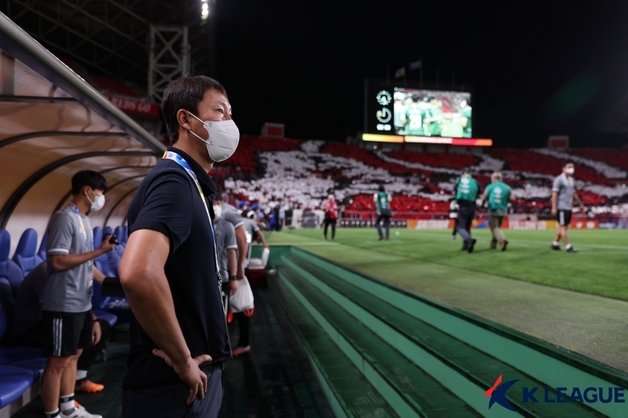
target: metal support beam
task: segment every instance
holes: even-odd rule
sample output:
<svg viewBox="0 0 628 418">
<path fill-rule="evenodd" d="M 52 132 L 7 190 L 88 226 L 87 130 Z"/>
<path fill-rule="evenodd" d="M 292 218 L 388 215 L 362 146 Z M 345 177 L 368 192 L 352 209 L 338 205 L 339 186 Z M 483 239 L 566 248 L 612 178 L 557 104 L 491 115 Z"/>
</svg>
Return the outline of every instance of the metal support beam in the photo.
<svg viewBox="0 0 628 418">
<path fill-rule="evenodd" d="M 148 90 L 150 99 L 155 102 L 160 103 L 162 99 L 164 89 L 170 81 L 179 77 L 190 74 L 190 47 L 188 39 L 188 28 L 184 26 L 169 26 L 151 25 L 150 30 L 150 38 L 148 86 Z"/>
</svg>

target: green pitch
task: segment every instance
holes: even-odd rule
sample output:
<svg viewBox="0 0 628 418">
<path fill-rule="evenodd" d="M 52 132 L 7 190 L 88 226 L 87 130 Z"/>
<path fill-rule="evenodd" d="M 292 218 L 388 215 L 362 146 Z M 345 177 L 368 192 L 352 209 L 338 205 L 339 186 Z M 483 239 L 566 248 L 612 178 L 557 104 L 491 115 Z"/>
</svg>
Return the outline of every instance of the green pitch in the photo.
<svg viewBox="0 0 628 418">
<path fill-rule="evenodd" d="M 382 273 L 393 276 L 406 275 L 402 270 L 410 268 L 410 276 L 439 280 L 438 265 L 454 268 L 450 273 L 463 276 L 478 273 L 491 274 L 495 279 L 508 278 L 628 301 L 628 230 L 579 230 L 570 232 L 570 238 L 578 252 L 574 254 L 549 249 L 554 233 L 550 231 L 504 231 L 509 241 L 508 250 L 504 252 L 489 250 L 490 232 L 481 229 L 473 230 L 473 236 L 478 239 L 473 255 L 461 251 L 461 239 L 452 240 L 450 230 L 423 230 L 391 229 L 390 241 L 378 241 L 376 231 L 371 228 L 338 228 L 335 242 L 323 240 L 321 229 L 303 229 L 272 234 L 271 243 L 287 243 L 301 245 L 318 254 L 363 272 L 370 271 L 372 276 L 378 276 Z M 362 258 L 359 250 L 368 250 L 369 258 Z"/>
<path fill-rule="evenodd" d="M 375 228 L 338 228 L 335 241 L 324 241 L 321 228 L 271 233 L 270 244 L 295 245 L 361 273 L 442 304 L 512 328 L 563 347 L 628 373 L 628 346 L 625 336 L 628 311 L 628 230 L 610 230 L 572 231 L 570 237 L 578 253 L 550 250 L 553 231 L 504 231 L 510 243 L 506 252 L 489 250 L 490 234 L 488 230 L 472 230 L 478 241 L 472 254 L 461 251 L 461 239 L 452 240 L 450 230 L 422 230 L 392 229 L 390 241 L 378 241 Z"/>
</svg>

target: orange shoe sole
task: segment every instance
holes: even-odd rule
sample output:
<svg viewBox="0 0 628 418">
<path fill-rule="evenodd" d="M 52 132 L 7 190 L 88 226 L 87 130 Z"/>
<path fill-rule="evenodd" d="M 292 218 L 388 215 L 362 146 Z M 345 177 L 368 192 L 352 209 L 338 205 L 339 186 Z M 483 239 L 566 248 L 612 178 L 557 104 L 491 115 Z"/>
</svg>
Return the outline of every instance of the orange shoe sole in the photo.
<svg viewBox="0 0 628 418">
<path fill-rule="evenodd" d="M 77 392 L 94 393 L 100 392 L 104 390 L 104 385 L 97 383 L 93 382 L 90 380 L 84 380 L 84 381 L 77 385 L 75 389 Z"/>
</svg>

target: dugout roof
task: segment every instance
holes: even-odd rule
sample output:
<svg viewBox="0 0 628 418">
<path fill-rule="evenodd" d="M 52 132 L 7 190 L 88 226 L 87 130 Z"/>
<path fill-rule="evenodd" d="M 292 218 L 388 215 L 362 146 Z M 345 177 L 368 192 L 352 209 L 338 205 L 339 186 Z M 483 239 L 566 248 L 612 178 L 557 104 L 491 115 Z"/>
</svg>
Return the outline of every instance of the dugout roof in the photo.
<svg viewBox="0 0 628 418">
<path fill-rule="evenodd" d="M 0 168 L 1 172 L 0 203 L 0 227 L 11 232 L 13 249 L 24 228 L 32 227 L 42 234 L 51 214 L 70 199 L 70 177 L 77 171 L 84 169 L 99 171 L 106 177 L 109 186 L 105 208 L 91 216 L 93 225 L 118 225 L 123 222 L 128 204 L 141 181 L 163 152 L 164 146 L 139 125 L 112 104 L 96 90 L 0 12 Z"/>
</svg>

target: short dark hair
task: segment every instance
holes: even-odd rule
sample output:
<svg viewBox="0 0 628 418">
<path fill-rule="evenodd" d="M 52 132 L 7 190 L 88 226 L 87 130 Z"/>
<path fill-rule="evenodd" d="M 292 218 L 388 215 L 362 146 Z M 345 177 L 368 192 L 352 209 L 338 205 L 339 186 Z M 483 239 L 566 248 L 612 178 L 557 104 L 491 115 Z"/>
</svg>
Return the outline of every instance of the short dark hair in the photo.
<svg viewBox="0 0 628 418">
<path fill-rule="evenodd" d="M 178 140 L 178 130 L 177 113 L 179 109 L 184 109 L 198 116 L 198 104 L 207 90 L 213 89 L 217 90 L 226 96 L 226 91 L 222 85 L 214 79 L 203 75 L 197 75 L 195 76 L 187 76 L 179 78 L 170 82 L 164 91 L 161 109 L 167 132 L 170 138 L 173 143 Z"/>
<path fill-rule="evenodd" d="M 379 191 L 381 192 L 385 191 L 385 188 L 383 184 L 380 184 L 378 188 Z"/>
<path fill-rule="evenodd" d="M 103 175 L 95 171 L 89 170 L 84 170 L 78 172 L 74 174 L 71 181 L 72 187 L 72 195 L 78 195 L 81 191 L 84 186 L 88 186 L 94 189 L 101 190 L 105 193 L 107 189 L 107 185 L 106 180 Z"/>
<path fill-rule="evenodd" d="M 225 192 L 218 190 L 211 196 L 212 202 L 215 202 L 219 201 L 221 202 L 226 201 L 226 197 Z"/>
</svg>

